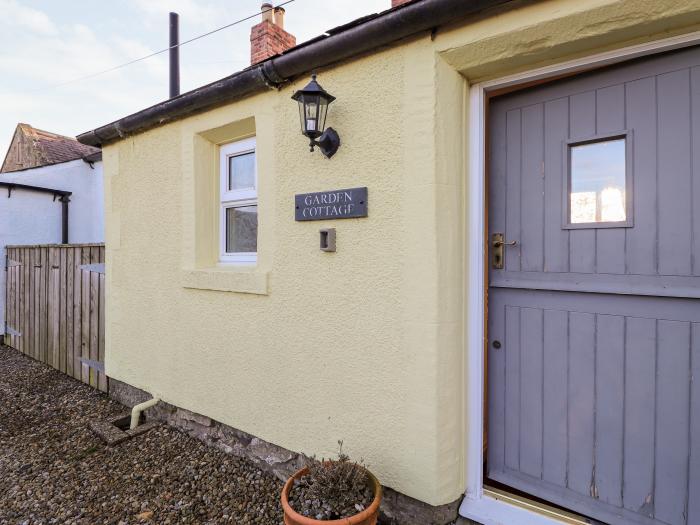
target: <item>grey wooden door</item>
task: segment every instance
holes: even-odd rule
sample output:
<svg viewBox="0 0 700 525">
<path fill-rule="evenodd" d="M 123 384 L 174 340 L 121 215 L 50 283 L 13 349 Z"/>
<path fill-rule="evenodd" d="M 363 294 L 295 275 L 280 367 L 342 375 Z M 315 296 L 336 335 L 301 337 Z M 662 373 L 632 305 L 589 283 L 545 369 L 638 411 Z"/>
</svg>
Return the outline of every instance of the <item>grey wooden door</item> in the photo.
<svg viewBox="0 0 700 525">
<path fill-rule="evenodd" d="M 493 268 L 494 247 L 490 247 L 488 367 L 488 436 L 487 477 L 608 524 L 697 525 L 700 519 L 700 49 L 692 48 L 636 61 L 491 99 L 489 122 L 489 240 L 498 233 L 517 244 L 498 247 L 503 251 L 503 269 Z"/>
</svg>

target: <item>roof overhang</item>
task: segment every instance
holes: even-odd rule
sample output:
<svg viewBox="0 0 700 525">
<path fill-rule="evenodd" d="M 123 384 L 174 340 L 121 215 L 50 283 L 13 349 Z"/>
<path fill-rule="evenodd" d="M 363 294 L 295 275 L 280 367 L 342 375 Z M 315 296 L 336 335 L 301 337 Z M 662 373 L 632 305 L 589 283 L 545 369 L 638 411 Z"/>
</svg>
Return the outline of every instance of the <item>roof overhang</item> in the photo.
<svg viewBox="0 0 700 525">
<path fill-rule="evenodd" d="M 12 191 L 16 189 L 25 190 L 41 193 L 51 194 L 55 197 L 70 197 L 73 192 L 68 191 L 49 188 L 37 186 L 22 184 L 11 182 L 0 181 L 0 188 L 6 188 L 8 191 L 8 197 L 10 197 Z"/>
<path fill-rule="evenodd" d="M 327 32 L 323 35 L 293 48 L 282 54 L 212 83 L 198 88 L 150 107 L 111 123 L 81 134 L 77 138 L 82 143 L 98 147 L 136 133 L 268 90 L 276 89 L 281 85 L 313 70 L 375 50 L 389 44 L 425 31 L 431 31 L 438 27 L 516 0 L 416 0 L 378 14 L 368 16 Z"/>
</svg>

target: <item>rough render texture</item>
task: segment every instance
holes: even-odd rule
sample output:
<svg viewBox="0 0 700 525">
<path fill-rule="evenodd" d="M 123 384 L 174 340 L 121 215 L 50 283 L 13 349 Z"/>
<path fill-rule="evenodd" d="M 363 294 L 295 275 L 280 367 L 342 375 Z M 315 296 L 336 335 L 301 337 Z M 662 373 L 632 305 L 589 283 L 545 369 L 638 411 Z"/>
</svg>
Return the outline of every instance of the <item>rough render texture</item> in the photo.
<svg viewBox="0 0 700 525">
<path fill-rule="evenodd" d="M 310 152 L 298 130 L 297 110 L 288 97 L 308 79 L 128 138 L 105 148 L 108 288 L 106 373 L 180 407 L 200 413 L 290 450 L 323 456 L 333 455 L 336 440 L 343 439 L 351 456 L 364 457 L 386 486 L 435 506 L 453 502 L 465 491 L 465 417 L 464 274 L 470 227 L 464 220 L 465 103 L 466 79 L 492 77 L 696 28 L 700 15 L 698 3 L 664 1 L 555 0 L 523 4 L 518 10 L 439 31 L 433 41 L 428 34 L 319 73 L 324 87 L 337 97 L 327 122 L 338 130 L 344 143 L 332 161 Z M 217 144 L 256 134 L 259 177 L 259 259 L 256 268 L 217 268 Z M 364 220 L 294 223 L 292 204 L 295 193 L 368 185 L 371 215 Z M 338 252 L 332 255 L 318 251 L 318 229 L 327 226 L 338 228 Z M 471 439 L 481 439 L 481 428 L 469 429 Z"/>
<path fill-rule="evenodd" d="M 436 213 L 460 214 L 461 183 L 457 174 L 436 185 L 433 144 L 425 140 L 424 127 L 434 120 L 434 54 L 426 47 L 419 54 L 385 53 L 320 74 L 326 88 L 343 101 L 332 108 L 328 119 L 345 140 L 332 161 L 310 152 L 298 128 L 298 110 L 288 97 L 308 81 L 306 77 L 283 89 L 149 131 L 104 149 L 107 176 L 109 293 L 106 366 L 110 376 L 148 391 L 175 406 L 195 411 L 290 450 L 322 456 L 334 455 L 337 439 L 343 439 L 350 455 L 365 458 L 387 486 L 436 506 L 455 501 L 462 493 L 459 449 L 443 456 L 438 440 L 447 434 L 450 447 L 461 439 L 462 417 L 459 285 L 438 290 L 439 256 L 425 245 L 436 245 Z M 257 134 L 259 182 L 259 260 L 256 268 L 217 268 L 217 144 L 253 133 Z M 293 222 L 294 193 L 368 185 L 371 215 L 368 219 L 307 223 Z M 338 251 L 331 255 L 318 250 L 318 229 L 330 225 L 338 228 Z M 375 136 L 366 134 L 367 112 L 358 111 L 375 92 L 382 92 L 381 102 L 373 110 Z M 410 85 L 421 102 L 416 106 L 403 85 Z M 449 194 L 450 203 L 437 206 L 438 193 Z M 459 226 L 448 231 L 458 244 Z M 410 121 L 410 129 L 401 130 L 401 121 Z M 358 88 L 358 78 L 372 79 Z"/>
<path fill-rule="evenodd" d="M 250 39 L 251 43 L 251 64 L 255 64 L 285 51 L 295 46 L 296 42 L 296 37 L 274 23 L 266 20 L 252 27 Z"/>
<path fill-rule="evenodd" d="M 92 429 L 111 445 L 115 445 L 128 438 L 139 429 L 144 432 L 160 421 L 164 422 L 211 446 L 230 454 L 246 458 L 262 469 L 272 473 L 282 481 L 286 480 L 299 469 L 304 467 L 308 459 L 303 454 L 295 453 L 202 415 L 161 402 L 146 411 L 147 421 L 134 431 L 120 431 L 108 422 L 95 422 Z M 380 513 L 380 525 L 446 525 L 454 522 L 458 515 L 458 508 L 461 498 L 449 504 L 435 507 L 409 497 L 385 486 Z M 150 398 L 147 393 L 116 380 L 110 380 L 110 396 L 125 405 L 131 407 Z"/>
</svg>

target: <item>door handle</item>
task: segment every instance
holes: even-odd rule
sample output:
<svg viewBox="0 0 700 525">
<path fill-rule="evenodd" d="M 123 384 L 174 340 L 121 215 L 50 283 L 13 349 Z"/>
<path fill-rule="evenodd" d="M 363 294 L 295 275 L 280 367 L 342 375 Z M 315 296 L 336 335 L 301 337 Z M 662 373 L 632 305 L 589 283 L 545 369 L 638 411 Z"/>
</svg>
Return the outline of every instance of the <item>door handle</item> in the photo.
<svg viewBox="0 0 700 525">
<path fill-rule="evenodd" d="M 504 269 L 504 246 L 513 246 L 517 245 L 517 241 L 505 241 L 504 234 L 499 232 L 492 234 L 492 269 Z"/>
<path fill-rule="evenodd" d="M 493 244 L 494 247 L 509 246 L 513 246 L 517 245 L 517 241 L 513 240 L 515 241 L 504 242 L 506 241 L 494 241 Z"/>
</svg>

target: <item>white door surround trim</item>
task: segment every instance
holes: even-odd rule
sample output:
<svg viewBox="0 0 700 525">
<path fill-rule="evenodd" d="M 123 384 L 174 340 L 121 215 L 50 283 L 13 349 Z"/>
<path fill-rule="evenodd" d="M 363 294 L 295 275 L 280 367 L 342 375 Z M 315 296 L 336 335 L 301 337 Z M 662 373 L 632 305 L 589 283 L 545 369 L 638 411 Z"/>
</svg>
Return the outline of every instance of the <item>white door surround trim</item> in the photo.
<svg viewBox="0 0 700 525">
<path fill-rule="evenodd" d="M 466 493 L 460 508 L 460 515 L 486 525 L 559 525 L 566 523 L 506 502 L 484 491 L 483 480 L 484 364 L 485 324 L 485 270 L 484 266 L 486 254 L 486 202 L 485 185 L 486 163 L 485 147 L 486 131 L 486 96 L 493 91 L 597 68 L 656 53 L 678 49 L 700 43 L 700 31 L 628 47 L 471 85 L 469 89 L 468 147 L 469 159 L 466 188 L 467 215 L 466 220 L 469 233 L 467 284 L 467 309 L 465 346 L 466 356 L 466 396 L 467 423 L 465 465 Z"/>
</svg>

